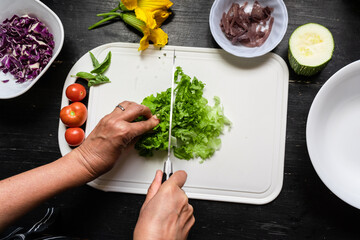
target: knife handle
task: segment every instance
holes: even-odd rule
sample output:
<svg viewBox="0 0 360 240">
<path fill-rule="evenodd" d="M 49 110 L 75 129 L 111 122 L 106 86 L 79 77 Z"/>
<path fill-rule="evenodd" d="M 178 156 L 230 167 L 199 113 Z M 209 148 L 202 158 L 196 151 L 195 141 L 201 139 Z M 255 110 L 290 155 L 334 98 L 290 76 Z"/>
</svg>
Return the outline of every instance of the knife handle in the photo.
<svg viewBox="0 0 360 240">
<path fill-rule="evenodd" d="M 163 183 L 170 178 L 173 173 L 173 168 L 172 163 L 168 157 L 167 161 L 164 162 L 164 166 L 162 179 L 162 183 Z"/>
<path fill-rule="evenodd" d="M 172 173 L 168 174 L 164 172 L 162 178 L 162 183 L 163 183 L 171 177 Z"/>
</svg>

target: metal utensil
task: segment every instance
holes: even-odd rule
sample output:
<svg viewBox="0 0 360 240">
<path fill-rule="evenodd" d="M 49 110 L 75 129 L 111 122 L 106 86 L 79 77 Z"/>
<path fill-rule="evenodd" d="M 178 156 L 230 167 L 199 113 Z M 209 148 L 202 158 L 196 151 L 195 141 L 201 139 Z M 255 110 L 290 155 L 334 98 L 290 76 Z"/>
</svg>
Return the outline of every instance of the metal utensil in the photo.
<svg viewBox="0 0 360 240">
<path fill-rule="evenodd" d="M 174 48 L 173 55 L 173 62 L 171 80 L 171 92 L 170 111 L 169 130 L 168 150 L 167 160 L 164 163 L 163 175 L 162 179 L 162 183 L 169 179 L 170 177 L 173 173 L 173 167 L 172 163 L 170 159 L 171 152 L 171 148 L 172 128 L 172 120 L 174 104 L 174 81 L 175 63 L 176 54 L 175 56 L 175 50 Z"/>
</svg>

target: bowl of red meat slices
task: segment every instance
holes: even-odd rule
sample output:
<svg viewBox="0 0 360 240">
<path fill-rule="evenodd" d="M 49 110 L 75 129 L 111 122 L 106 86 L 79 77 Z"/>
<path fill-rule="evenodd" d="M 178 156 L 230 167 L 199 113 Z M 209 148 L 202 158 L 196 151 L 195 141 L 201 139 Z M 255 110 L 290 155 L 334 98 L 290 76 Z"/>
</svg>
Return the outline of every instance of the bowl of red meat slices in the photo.
<svg viewBox="0 0 360 240">
<path fill-rule="evenodd" d="M 216 42 L 226 51 L 236 56 L 240 57 L 249 58 L 261 56 L 273 50 L 280 42 L 283 38 L 286 32 L 288 23 L 288 15 L 286 6 L 282 0 L 259 0 L 255 1 L 215 0 L 211 9 L 209 21 L 211 32 Z"/>
</svg>

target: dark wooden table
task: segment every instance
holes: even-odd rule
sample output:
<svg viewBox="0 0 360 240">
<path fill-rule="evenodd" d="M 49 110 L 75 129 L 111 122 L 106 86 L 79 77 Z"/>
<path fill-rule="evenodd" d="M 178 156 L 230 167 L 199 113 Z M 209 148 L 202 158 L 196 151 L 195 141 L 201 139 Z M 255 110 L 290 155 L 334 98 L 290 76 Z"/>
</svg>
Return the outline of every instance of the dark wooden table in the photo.
<svg viewBox="0 0 360 240">
<path fill-rule="evenodd" d="M 271 203 L 260 206 L 209 201 L 189 200 L 195 209 L 196 223 L 189 236 L 190 239 L 360 239 L 360 211 L 346 204 L 325 187 L 314 170 L 307 152 L 305 131 L 308 112 L 315 95 L 323 84 L 337 71 L 360 57 L 359 37 L 360 21 L 360 1 L 328 0 L 285 0 L 289 16 L 289 25 L 285 36 L 280 44 L 273 50 L 287 62 L 288 37 L 297 26 L 310 22 L 320 23 L 329 28 L 335 38 L 335 49 L 333 58 L 328 65 L 321 73 L 309 78 L 297 76 L 290 69 L 290 75 L 284 177 L 284 183 L 280 195 Z M 0 101 L 0 180 L 50 162 L 60 157 L 57 136 L 61 95 L 64 82 L 69 70 L 82 55 L 96 46 L 111 42 L 139 42 L 141 35 L 126 27 L 123 22 L 117 22 L 88 32 L 87 27 L 98 20 L 96 13 L 104 12 L 113 8 L 116 4 L 116 0 L 80 0 L 74 1 L 44 0 L 44 3 L 57 13 L 63 23 L 65 31 L 65 39 L 62 51 L 48 71 L 33 88 L 23 95 L 14 99 Z M 143 195 L 101 192 L 86 185 L 68 191 L 52 198 L 20 220 L 17 225 L 29 225 L 37 218 L 42 215 L 47 207 L 54 206 L 60 208 L 60 214 L 55 231 L 59 234 L 91 239 L 131 239 L 138 213 L 144 199 Z M 169 44 L 183 46 L 219 48 L 211 35 L 208 22 L 209 13 L 213 0 L 175 0 L 172 8 L 174 15 L 162 26 L 169 36 Z"/>
</svg>

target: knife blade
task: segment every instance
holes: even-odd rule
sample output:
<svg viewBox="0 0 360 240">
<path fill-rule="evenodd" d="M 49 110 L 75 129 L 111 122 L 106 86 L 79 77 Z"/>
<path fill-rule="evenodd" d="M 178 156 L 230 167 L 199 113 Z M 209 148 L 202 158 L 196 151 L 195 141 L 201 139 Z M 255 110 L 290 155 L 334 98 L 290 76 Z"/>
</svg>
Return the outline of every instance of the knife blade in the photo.
<svg viewBox="0 0 360 240">
<path fill-rule="evenodd" d="M 173 167 L 172 163 L 170 159 L 171 153 L 171 148 L 172 128 L 172 120 L 173 116 L 174 100 L 174 83 L 175 63 L 176 54 L 175 56 L 175 50 L 174 48 L 173 55 L 173 63 L 172 67 L 171 84 L 171 98 L 170 103 L 169 126 L 169 130 L 168 149 L 167 159 L 164 163 L 163 175 L 162 179 L 162 183 L 169 179 L 170 177 L 173 173 Z"/>
</svg>

